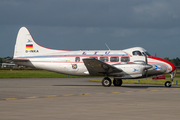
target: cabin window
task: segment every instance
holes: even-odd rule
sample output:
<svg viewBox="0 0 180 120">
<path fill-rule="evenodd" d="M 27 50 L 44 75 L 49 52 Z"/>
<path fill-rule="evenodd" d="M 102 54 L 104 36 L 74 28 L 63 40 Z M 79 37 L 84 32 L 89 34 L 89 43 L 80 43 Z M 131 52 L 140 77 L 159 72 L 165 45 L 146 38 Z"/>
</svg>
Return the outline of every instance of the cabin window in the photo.
<svg viewBox="0 0 180 120">
<path fill-rule="evenodd" d="M 75 62 L 80 62 L 80 57 L 75 57 Z"/>
<path fill-rule="evenodd" d="M 119 62 L 119 57 L 111 57 L 110 60 L 110 62 Z"/>
<path fill-rule="evenodd" d="M 136 56 L 142 56 L 142 53 L 139 51 L 133 51 L 133 55 Z"/>
<path fill-rule="evenodd" d="M 128 57 L 121 57 L 121 62 L 129 62 L 130 60 L 130 58 Z"/>
<path fill-rule="evenodd" d="M 100 57 L 100 60 L 104 62 L 108 62 L 109 61 L 108 57 Z"/>
</svg>

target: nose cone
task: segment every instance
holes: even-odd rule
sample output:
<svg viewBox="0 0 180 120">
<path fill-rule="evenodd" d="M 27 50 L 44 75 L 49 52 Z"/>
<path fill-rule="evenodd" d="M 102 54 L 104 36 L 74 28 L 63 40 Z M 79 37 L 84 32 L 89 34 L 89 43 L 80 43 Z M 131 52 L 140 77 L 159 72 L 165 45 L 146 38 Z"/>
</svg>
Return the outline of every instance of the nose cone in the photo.
<svg viewBox="0 0 180 120">
<path fill-rule="evenodd" d="M 165 65 L 167 70 L 166 73 L 170 73 L 174 71 L 176 68 L 177 67 L 173 66 L 175 65 L 170 62 L 164 59 L 152 56 L 147 57 L 158 61 L 160 62 L 158 63 L 162 63 L 160 64 Z"/>
</svg>

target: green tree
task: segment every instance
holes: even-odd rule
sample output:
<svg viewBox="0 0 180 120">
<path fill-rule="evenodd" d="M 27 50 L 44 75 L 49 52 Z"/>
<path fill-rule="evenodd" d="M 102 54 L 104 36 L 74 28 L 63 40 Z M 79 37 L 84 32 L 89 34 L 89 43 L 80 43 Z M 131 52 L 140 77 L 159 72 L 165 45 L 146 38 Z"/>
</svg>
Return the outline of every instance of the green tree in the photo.
<svg viewBox="0 0 180 120">
<path fill-rule="evenodd" d="M 3 58 L 0 58 L 0 63 L 3 63 Z"/>
<path fill-rule="evenodd" d="M 163 59 L 167 60 L 171 62 L 176 66 L 180 66 L 180 59 L 178 57 L 171 59 L 170 59 L 167 57 Z"/>
</svg>

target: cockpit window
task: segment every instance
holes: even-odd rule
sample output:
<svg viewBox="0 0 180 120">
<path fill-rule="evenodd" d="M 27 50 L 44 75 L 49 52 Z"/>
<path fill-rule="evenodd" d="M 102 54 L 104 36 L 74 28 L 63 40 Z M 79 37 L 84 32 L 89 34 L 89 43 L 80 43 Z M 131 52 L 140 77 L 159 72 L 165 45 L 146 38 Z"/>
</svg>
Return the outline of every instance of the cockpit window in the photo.
<svg viewBox="0 0 180 120">
<path fill-rule="evenodd" d="M 142 52 L 143 56 L 147 56 L 145 52 Z"/>
<path fill-rule="evenodd" d="M 147 52 L 145 52 L 147 56 L 152 56 Z"/>
<path fill-rule="evenodd" d="M 142 53 L 145 57 L 145 55 L 148 56 L 152 56 L 147 52 L 142 52 Z"/>
<path fill-rule="evenodd" d="M 133 55 L 138 56 L 142 56 L 142 53 L 139 51 L 133 51 Z"/>
</svg>

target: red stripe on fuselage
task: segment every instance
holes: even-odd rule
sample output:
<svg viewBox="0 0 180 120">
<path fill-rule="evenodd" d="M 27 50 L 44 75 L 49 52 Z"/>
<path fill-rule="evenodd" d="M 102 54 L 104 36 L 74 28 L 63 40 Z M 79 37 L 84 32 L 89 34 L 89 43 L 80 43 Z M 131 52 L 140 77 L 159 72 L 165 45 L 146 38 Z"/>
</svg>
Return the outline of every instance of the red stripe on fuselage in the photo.
<svg viewBox="0 0 180 120">
<path fill-rule="evenodd" d="M 174 66 L 175 65 L 170 62 L 164 59 L 152 56 L 148 56 L 147 58 L 152 58 L 150 59 L 158 60 L 164 62 L 168 64 L 172 67 L 172 71 L 170 72 L 172 72 L 177 68 Z"/>
</svg>

